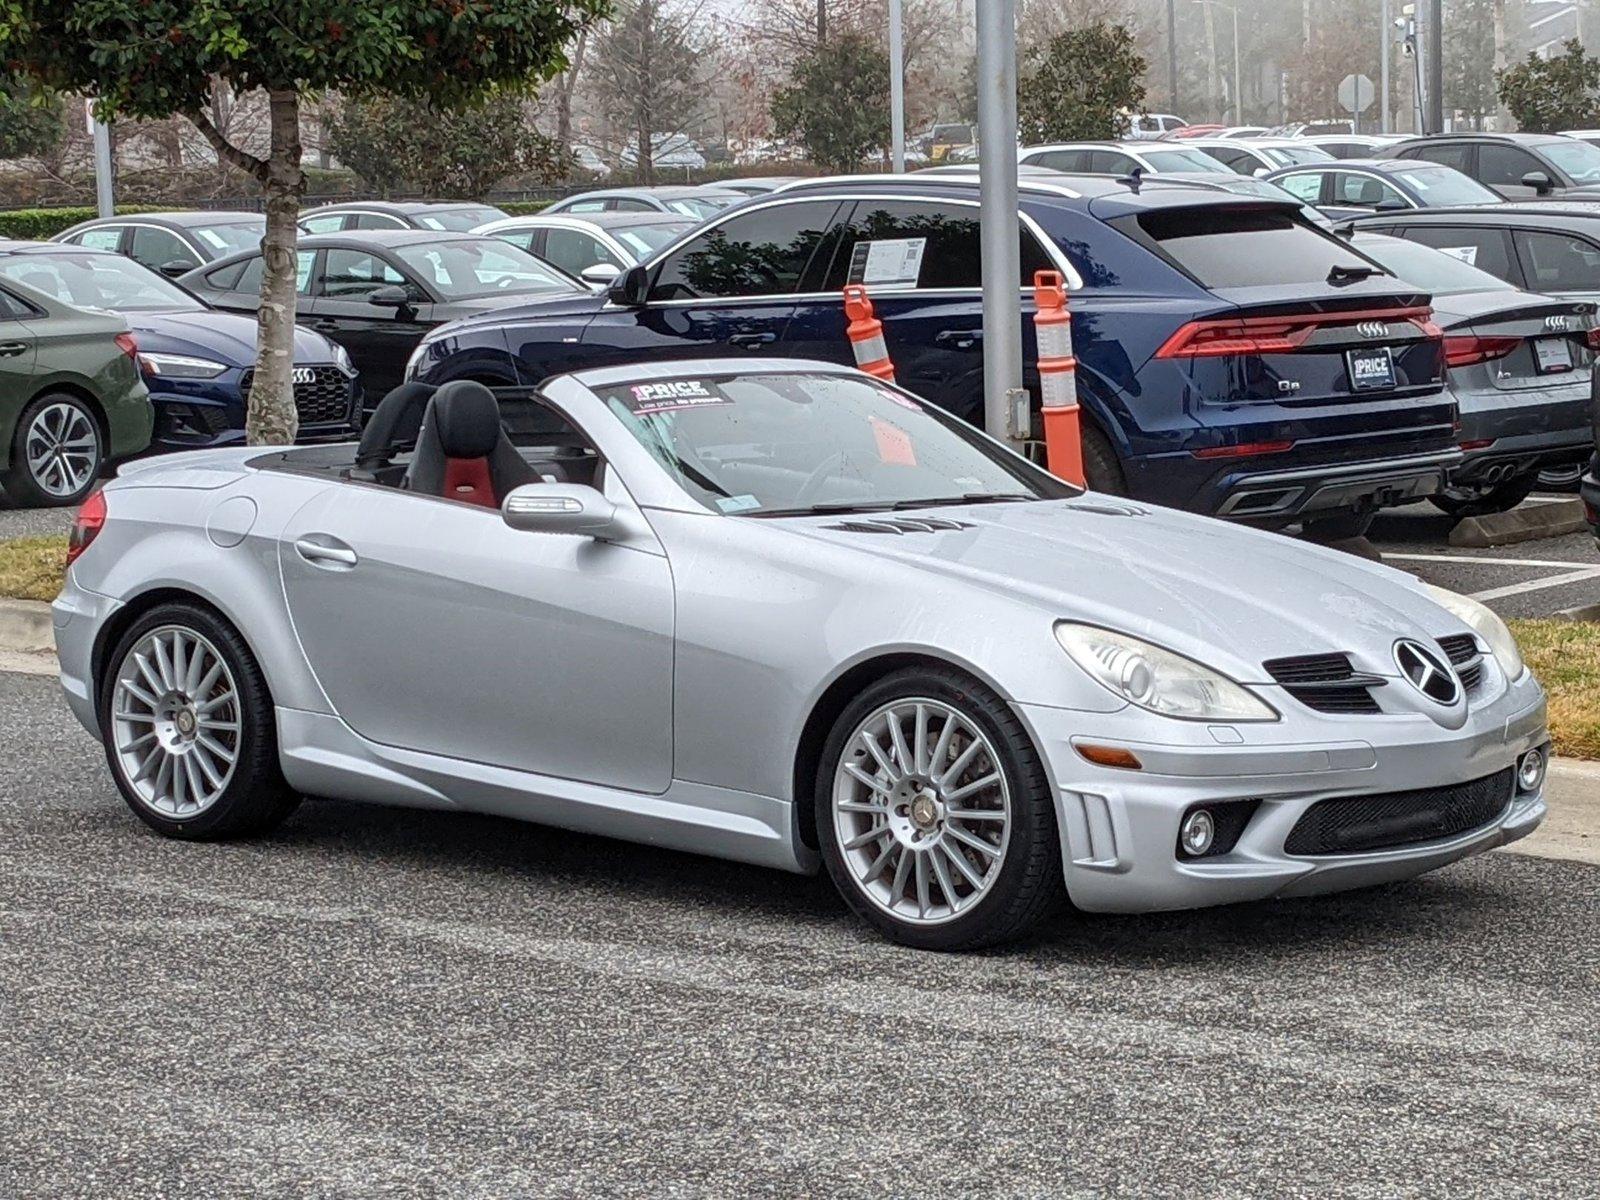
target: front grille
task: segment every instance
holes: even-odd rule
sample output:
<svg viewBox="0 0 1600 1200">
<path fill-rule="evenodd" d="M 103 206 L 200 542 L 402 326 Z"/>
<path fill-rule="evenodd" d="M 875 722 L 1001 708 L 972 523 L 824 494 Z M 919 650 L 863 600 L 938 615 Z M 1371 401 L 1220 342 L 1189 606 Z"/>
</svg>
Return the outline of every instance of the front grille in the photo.
<svg viewBox="0 0 1600 1200">
<path fill-rule="evenodd" d="M 1514 771 L 1509 768 L 1490 776 L 1450 787 L 1324 800 L 1313 805 L 1297 822 L 1284 844 L 1286 854 L 1307 856 L 1348 854 L 1403 847 L 1453 837 L 1489 823 L 1505 810 L 1512 797 Z"/>
<path fill-rule="evenodd" d="M 1475 637 L 1470 634 L 1451 635 L 1437 639 L 1437 643 L 1445 653 L 1451 665 L 1455 669 L 1465 691 L 1469 693 L 1473 692 L 1482 680 L 1483 669 L 1482 654 Z"/>
<path fill-rule="evenodd" d="M 308 368 L 312 373 L 312 381 L 294 384 L 294 395 L 296 407 L 302 427 L 336 424 L 344 425 L 350 422 L 350 378 L 334 365 Z M 246 371 L 241 380 L 241 387 L 247 403 L 253 383 L 254 371 Z"/>
<path fill-rule="evenodd" d="M 1372 694 L 1372 689 L 1383 684 L 1383 680 L 1375 676 L 1357 675 L 1347 655 L 1340 652 L 1273 659 L 1262 664 L 1267 673 L 1299 702 L 1316 711 L 1334 714 L 1376 714 L 1382 711 Z"/>
</svg>

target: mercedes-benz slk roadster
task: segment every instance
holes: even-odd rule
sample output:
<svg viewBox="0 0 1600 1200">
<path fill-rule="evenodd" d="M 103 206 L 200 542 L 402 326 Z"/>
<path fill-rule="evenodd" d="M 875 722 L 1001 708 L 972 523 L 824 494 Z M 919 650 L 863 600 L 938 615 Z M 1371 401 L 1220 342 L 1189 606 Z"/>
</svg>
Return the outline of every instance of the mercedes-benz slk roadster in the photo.
<svg viewBox="0 0 1600 1200">
<path fill-rule="evenodd" d="M 1329 549 L 1067 486 L 940 409 L 849 368 L 775 359 L 610 367 L 547 380 L 511 439 L 493 393 L 475 381 L 397 389 L 371 417 L 360 445 L 215 449 L 134 464 L 84 505 L 54 616 L 64 689 L 77 717 L 103 740 L 112 777 L 135 814 L 167 836 L 208 840 L 269 830 L 305 795 L 497 814 L 801 872 L 826 868 L 850 907 L 888 936 L 921 947 L 955 950 L 1017 937 L 1068 898 L 1078 909 L 1129 912 L 1312 894 L 1407 878 L 1527 835 L 1544 816 L 1545 700 L 1504 624 L 1483 605 Z"/>
</svg>

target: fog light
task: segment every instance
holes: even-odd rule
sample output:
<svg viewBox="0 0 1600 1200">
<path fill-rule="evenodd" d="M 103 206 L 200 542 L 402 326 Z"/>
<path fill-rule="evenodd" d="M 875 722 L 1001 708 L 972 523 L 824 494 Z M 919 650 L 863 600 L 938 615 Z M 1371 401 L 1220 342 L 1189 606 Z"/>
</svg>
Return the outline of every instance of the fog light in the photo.
<svg viewBox="0 0 1600 1200">
<path fill-rule="evenodd" d="M 1215 835 L 1215 823 L 1208 810 L 1200 809 L 1192 812 L 1184 819 L 1180 832 L 1181 844 L 1187 853 L 1196 857 L 1203 856 L 1212 846 Z"/>
<path fill-rule="evenodd" d="M 1539 789 L 1544 779 L 1546 767 L 1546 758 L 1541 750 L 1535 749 L 1526 753 L 1519 762 L 1517 774 L 1519 790 L 1526 792 L 1533 792 Z"/>
</svg>

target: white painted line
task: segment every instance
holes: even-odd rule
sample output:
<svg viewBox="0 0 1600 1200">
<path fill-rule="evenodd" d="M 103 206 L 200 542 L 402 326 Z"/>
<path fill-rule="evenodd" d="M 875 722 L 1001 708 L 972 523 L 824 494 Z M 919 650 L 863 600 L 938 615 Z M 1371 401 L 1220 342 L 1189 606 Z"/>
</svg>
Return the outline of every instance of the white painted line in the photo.
<svg viewBox="0 0 1600 1200">
<path fill-rule="evenodd" d="M 1513 596 L 1539 590 L 1592 580 L 1600 580 L 1600 567 L 1593 567 L 1582 570 L 1487 590 L 1471 594 L 1470 598 L 1481 602 Z"/>
<path fill-rule="evenodd" d="M 1480 565 L 1510 566 L 1567 569 L 1581 566 L 1581 562 L 1574 560 L 1531 560 L 1468 555 L 1407 553 L 1386 553 L 1382 554 L 1385 561 L 1392 559 L 1408 561 L 1431 562 L 1450 562 Z"/>
</svg>

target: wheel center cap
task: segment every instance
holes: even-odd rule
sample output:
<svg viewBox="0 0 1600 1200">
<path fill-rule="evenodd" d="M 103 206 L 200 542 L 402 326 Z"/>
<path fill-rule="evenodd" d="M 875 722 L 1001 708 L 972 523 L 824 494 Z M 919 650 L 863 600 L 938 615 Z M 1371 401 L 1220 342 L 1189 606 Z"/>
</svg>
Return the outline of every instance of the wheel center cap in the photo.
<svg viewBox="0 0 1600 1200">
<path fill-rule="evenodd" d="M 922 793 L 915 798 L 911 805 L 910 816 L 913 823 L 921 830 L 931 829 L 936 823 L 938 815 L 937 805 L 933 797 L 927 793 Z"/>
<path fill-rule="evenodd" d="M 189 735 L 195 732 L 197 722 L 194 713 L 187 709 L 179 711 L 176 715 L 175 722 L 178 729 L 183 735 Z"/>
</svg>

